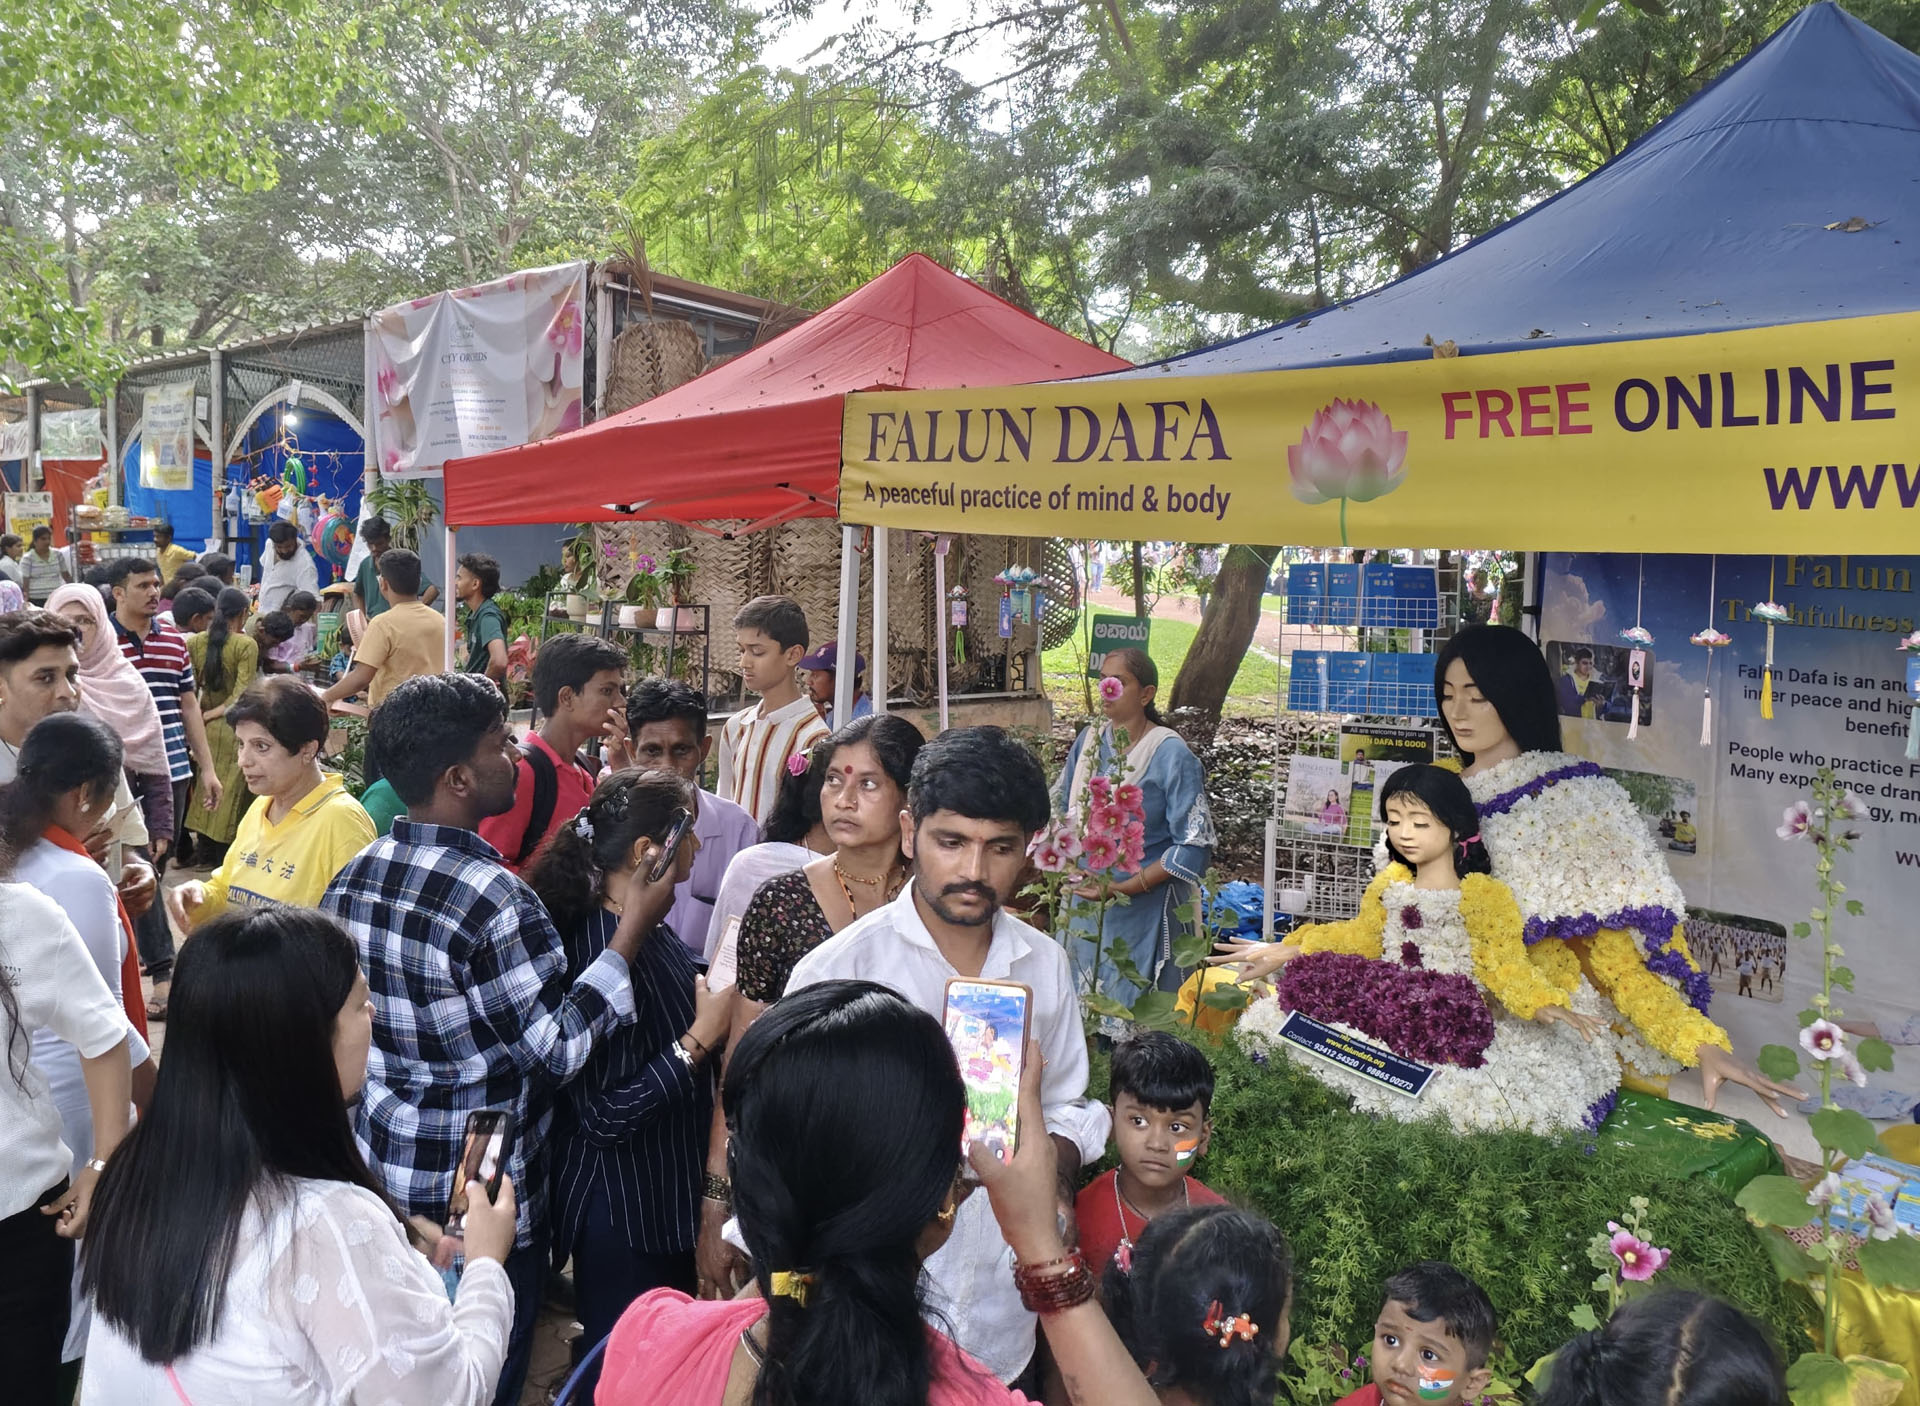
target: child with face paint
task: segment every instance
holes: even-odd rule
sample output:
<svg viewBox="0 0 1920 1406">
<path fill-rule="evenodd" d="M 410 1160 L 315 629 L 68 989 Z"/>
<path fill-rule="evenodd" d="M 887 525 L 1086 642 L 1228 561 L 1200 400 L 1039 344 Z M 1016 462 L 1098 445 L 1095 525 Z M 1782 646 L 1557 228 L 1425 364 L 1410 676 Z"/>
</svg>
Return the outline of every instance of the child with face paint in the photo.
<svg viewBox="0 0 1920 1406">
<path fill-rule="evenodd" d="M 1495 1314 L 1492 1304 L 1478 1284 L 1448 1263 L 1424 1260 L 1390 1277 L 1384 1287 L 1384 1302 L 1377 1319 L 1370 1363 L 1373 1383 L 1343 1398 L 1336 1406 L 1453 1406 L 1480 1397 L 1492 1380 L 1487 1363 L 1495 1337 Z"/>
<path fill-rule="evenodd" d="M 1119 1167 L 1098 1177 L 1078 1194 L 1075 1206 L 1083 1255 L 1097 1279 L 1116 1262 L 1124 1267 L 1145 1227 L 1162 1214 L 1188 1206 L 1224 1204 L 1224 1199 L 1188 1174 L 1207 1149 L 1211 1133 L 1209 1111 L 1214 1085 L 1213 1069 L 1200 1049 L 1165 1032 L 1147 1031 L 1132 1035 L 1114 1046 L 1109 1089 Z"/>
</svg>

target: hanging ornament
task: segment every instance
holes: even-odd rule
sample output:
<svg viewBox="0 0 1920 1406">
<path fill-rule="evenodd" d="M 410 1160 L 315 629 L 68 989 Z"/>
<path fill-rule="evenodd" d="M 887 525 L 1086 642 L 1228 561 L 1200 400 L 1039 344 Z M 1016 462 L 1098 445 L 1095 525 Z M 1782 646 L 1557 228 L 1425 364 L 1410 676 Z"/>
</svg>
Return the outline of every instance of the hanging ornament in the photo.
<svg viewBox="0 0 1920 1406">
<path fill-rule="evenodd" d="M 1905 757 L 1910 760 L 1920 761 L 1920 631 L 1916 631 L 1900 642 L 1897 647 L 1908 654 L 1906 673 L 1907 692 L 1910 704 L 1910 717 Z"/>
<path fill-rule="evenodd" d="M 1620 639 L 1637 647 L 1629 655 L 1629 681 L 1631 689 L 1631 707 L 1628 740 L 1637 738 L 1640 715 L 1640 694 L 1645 681 L 1646 656 L 1644 650 L 1653 644 L 1655 636 L 1643 626 L 1644 574 L 1644 553 L 1641 553 L 1639 563 L 1636 597 L 1636 623 L 1618 632 Z"/>
<path fill-rule="evenodd" d="M 1774 660 L 1774 633 L 1776 624 L 1791 623 L 1791 614 L 1787 609 L 1772 599 L 1774 588 L 1774 563 L 1770 558 L 1769 599 L 1753 607 L 1750 616 L 1767 624 L 1766 647 L 1761 700 L 1761 715 L 1764 721 L 1774 718 L 1772 692 L 1772 668 Z"/>
<path fill-rule="evenodd" d="M 1713 661 L 1713 649 L 1730 644 L 1732 638 L 1709 624 L 1706 628 L 1690 637 L 1690 642 L 1708 649 L 1705 687 L 1703 693 L 1703 713 L 1700 746 L 1711 746 L 1711 673 Z M 1710 562 L 1709 616 L 1710 620 L 1717 600 L 1717 555 Z"/>
</svg>

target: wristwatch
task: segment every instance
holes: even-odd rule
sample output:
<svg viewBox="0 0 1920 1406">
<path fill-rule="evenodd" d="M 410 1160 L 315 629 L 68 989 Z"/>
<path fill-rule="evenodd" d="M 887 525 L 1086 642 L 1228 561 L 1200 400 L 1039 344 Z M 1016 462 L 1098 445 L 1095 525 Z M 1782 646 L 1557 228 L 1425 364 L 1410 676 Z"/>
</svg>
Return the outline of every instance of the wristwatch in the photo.
<svg viewBox="0 0 1920 1406">
<path fill-rule="evenodd" d="M 717 1202 L 726 1206 L 731 1206 L 731 1185 L 727 1178 L 708 1172 L 704 1174 L 703 1189 L 703 1199 Z"/>
</svg>

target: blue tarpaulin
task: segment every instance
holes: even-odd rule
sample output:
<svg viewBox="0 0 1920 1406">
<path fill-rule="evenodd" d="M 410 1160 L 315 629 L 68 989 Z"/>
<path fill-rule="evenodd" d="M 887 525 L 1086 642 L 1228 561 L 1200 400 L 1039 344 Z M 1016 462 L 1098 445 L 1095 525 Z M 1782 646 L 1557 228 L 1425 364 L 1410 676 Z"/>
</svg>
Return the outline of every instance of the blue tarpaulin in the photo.
<svg viewBox="0 0 1920 1406">
<path fill-rule="evenodd" d="M 1119 375 L 1196 375 L 1431 357 L 1425 338 L 1455 342 L 1463 354 L 1707 332 L 1920 309 L 1920 58 L 1827 1 L 1806 8 L 1756 50 L 1597 172 L 1459 250 L 1367 295 L 1241 338 Z"/>
</svg>

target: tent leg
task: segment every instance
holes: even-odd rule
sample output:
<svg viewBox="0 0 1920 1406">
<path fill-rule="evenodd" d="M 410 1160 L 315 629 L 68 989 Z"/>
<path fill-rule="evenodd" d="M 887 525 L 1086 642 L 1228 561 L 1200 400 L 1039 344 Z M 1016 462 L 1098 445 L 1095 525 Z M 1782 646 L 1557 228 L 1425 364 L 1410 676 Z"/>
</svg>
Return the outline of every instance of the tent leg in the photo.
<svg viewBox="0 0 1920 1406">
<path fill-rule="evenodd" d="M 838 617 L 836 638 L 843 655 L 853 650 L 857 628 L 858 602 L 858 564 L 857 541 L 859 529 L 850 523 L 842 526 L 842 551 Z M 836 670 L 833 715 L 836 720 L 850 719 L 854 694 L 855 675 L 851 668 L 843 666 Z"/>
<path fill-rule="evenodd" d="M 934 542 L 935 628 L 937 663 L 938 725 L 941 733 L 949 729 L 949 722 L 946 562 L 949 539 L 941 535 Z"/>
<path fill-rule="evenodd" d="M 442 577 L 445 606 L 444 632 L 445 650 L 445 668 L 449 673 L 457 668 L 455 656 L 455 637 L 457 602 L 454 587 L 454 577 L 457 566 L 456 528 L 448 523 L 444 528 L 444 573 Z"/>
<path fill-rule="evenodd" d="M 885 527 L 875 527 L 873 538 L 873 608 L 872 612 L 873 652 L 870 664 L 869 685 L 875 712 L 887 711 L 889 618 L 888 611 L 889 533 Z"/>
</svg>

